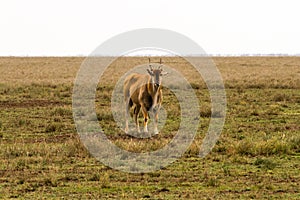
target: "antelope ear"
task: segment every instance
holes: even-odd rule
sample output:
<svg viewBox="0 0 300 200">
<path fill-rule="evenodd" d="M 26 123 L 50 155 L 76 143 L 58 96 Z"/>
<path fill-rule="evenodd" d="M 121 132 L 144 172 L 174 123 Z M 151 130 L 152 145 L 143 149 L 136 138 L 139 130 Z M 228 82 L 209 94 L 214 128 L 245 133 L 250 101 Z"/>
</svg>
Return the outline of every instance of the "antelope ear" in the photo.
<svg viewBox="0 0 300 200">
<path fill-rule="evenodd" d="M 162 76 L 164 76 L 170 73 L 163 71 L 159 74 Z"/>
<path fill-rule="evenodd" d="M 152 77 L 154 75 L 152 71 L 151 69 L 151 72 L 148 68 L 147 71 Z"/>
</svg>

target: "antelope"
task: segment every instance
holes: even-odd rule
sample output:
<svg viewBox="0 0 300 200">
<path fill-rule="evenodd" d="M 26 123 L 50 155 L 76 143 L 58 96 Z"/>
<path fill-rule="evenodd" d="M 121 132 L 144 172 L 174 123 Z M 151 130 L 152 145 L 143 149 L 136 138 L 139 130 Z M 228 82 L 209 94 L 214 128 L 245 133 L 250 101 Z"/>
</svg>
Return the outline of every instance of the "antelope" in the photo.
<svg viewBox="0 0 300 200">
<path fill-rule="evenodd" d="M 128 121 L 130 108 L 134 105 L 134 110 L 133 115 L 136 127 L 137 132 L 140 132 L 139 124 L 138 119 L 138 115 L 141 108 L 143 114 L 144 120 L 143 125 L 144 123 L 144 132 L 148 134 L 148 128 L 147 126 L 149 117 L 148 114 L 149 110 L 154 116 L 154 135 L 158 134 L 158 130 L 157 126 L 158 120 L 158 113 L 161 106 L 163 96 L 162 95 L 162 86 L 161 84 L 162 80 L 162 76 L 167 74 L 167 72 L 164 72 L 162 68 L 162 60 L 160 59 L 159 66 L 154 68 L 150 63 L 150 57 L 149 60 L 149 67 L 147 70 L 148 74 L 143 74 L 133 73 L 129 75 L 125 78 L 124 85 L 125 114 L 125 133 L 128 133 Z"/>
</svg>

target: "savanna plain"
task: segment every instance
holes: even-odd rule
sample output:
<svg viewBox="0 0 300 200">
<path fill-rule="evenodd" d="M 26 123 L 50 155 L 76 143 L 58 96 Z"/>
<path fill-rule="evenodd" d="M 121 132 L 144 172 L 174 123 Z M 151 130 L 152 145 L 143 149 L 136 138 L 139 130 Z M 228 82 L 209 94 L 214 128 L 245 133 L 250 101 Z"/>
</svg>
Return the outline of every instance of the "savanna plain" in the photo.
<svg viewBox="0 0 300 200">
<path fill-rule="evenodd" d="M 211 152 L 204 158 L 199 157 L 199 150 L 208 128 L 211 117 L 225 117 L 224 113 L 220 113 L 215 116 L 211 111 L 211 105 L 209 93 L 205 83 L 201 77 L 185 59 L 177 57 L 163 57 L 163 63 L 182 73 L 191 85 L 199 101 L 199 107 L 196 107 L 200 115 L 200 121 L 194 141 L 179 159 L 160 170 L 148 173 L 128 173 L 112 169 L 104 165 L 92 156 L 82 143 L 75 127 L 72 109 L 72 97 L 74 81 L 81 64 L 85 58 L 81 57 L 0 57 L 0 199 L 177 199 L 300 199 L 300 57 L 278 57 L 211 57 L 221 74 L 225 85 L 227 103 L 225 123 L 219 139 Z M 153 151 L 161 148 L 172 140 L 179 127 L 180 121 L 180 108 L 172 91 L 163 87 L 163 106 L 168 115 L 160 134 L 154 137 L 142 139 L 126 135 L 114 120 L 111 110 L 111 96 L 118 79 L 132 67 L 148 63 L 148 57 L 120 57 L 110 64 L 99 81 L 96 91 L 95 105 L 98 121 L 107 136 L 115 145 L 132 152 L 140 152 Z M 159 57 L 152 57 L 150 61 L 159 62 Z"/>
</svg>

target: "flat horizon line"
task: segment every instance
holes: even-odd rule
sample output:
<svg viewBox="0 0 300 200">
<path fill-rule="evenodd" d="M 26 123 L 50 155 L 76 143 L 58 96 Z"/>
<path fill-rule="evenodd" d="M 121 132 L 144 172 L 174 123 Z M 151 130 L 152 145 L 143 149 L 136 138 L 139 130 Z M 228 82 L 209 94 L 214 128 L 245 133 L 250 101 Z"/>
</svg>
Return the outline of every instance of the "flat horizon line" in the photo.
<svg viewBox="0 0 300 200">
<path fill-rule="evenodd" d="M 268 54 L 261 54 L 257 53 L 259 54 L 199 54 L 179 55 L 172 55 L 174 54 L 166 55 L 126 55 L 122 56 L 108 55 L 0 55 L 1 58 L 8 57 L 29 57 L 58 57 L 56 58 L 63 57 L 179 57 L 177 56 L 182 57 L 300 57 L 300 53 L 298 54 L 276 54 L 272 53 Z"/>
</svg>

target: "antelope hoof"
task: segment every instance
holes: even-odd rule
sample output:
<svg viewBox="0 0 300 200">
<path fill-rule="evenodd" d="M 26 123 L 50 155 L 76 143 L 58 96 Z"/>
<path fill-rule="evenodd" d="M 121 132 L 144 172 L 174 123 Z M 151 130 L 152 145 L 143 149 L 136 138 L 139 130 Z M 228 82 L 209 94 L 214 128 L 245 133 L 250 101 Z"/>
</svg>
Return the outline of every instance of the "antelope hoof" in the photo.
<svg viewBox="0 0 300 200">
<path fill-rule="evenodd" d="M 160 132 L 156 129 L 155 131 L 154 129 L 154 135 L 158 135 L 159 133 Z"/>
<path fill-rule="evenodd" d="M 128 134 L 128 128 L 125 128 L 124 132 L 127 134 Z"/>
</svg>

